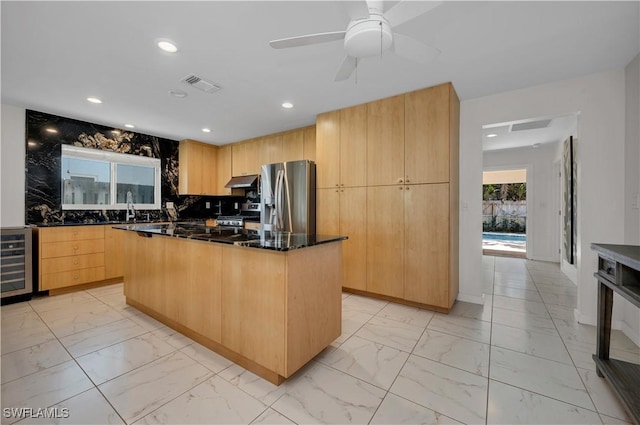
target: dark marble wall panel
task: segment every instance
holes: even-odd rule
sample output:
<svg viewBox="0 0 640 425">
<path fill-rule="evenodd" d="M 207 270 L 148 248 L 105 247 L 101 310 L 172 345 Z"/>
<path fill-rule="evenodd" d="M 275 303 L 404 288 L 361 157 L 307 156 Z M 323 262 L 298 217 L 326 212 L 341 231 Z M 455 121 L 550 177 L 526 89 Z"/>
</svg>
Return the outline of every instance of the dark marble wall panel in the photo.
<svg viewBox="0 0 640 425">
<path fill-rule="evenodd" d="M 61 210 L 61 145 L 68 144 L 83 147 L 157 158 L 161 160 L 162 210 L 137 211 L 138 219 L 146 218 L 148 213 L 151 220 L 172 220 L 212 217 L 213 211 L 203 208 L 205 200 L 211 200 L 213 205 L 218 204 L 215 199 L 196 196 L 178 196 L 178 152 L 179 142 L 129 131 L 104 126 L 30 110 L 26 110 L 26 117 L 26 215 L 25 219 L 27 224 L 92 223 L 106 221 L 124 220 L 126 212 L 115 210 Z M 223 199 L 223 210 L 227 212 L 234 199 Z M 166 209 L 166 202 L 174 202 L 175 212 Z"/>
</svg>

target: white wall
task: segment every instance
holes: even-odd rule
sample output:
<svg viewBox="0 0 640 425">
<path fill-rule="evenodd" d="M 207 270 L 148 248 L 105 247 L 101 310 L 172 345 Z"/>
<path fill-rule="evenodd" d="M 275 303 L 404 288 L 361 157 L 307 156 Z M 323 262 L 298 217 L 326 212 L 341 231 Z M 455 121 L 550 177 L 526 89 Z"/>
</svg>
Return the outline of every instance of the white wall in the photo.
<svg viewBox="0 0 640 425">
<path fill-rule="evenodd" d="M 25 168 L 25 122 L 26 118 L 25 109 L 1 104 L 0 166 L 0 227 L 25 226 L 25 181 L 26 177 Z"/>
<path fill-rule="evenodd" d="M 538 149 L 530 147 L 495 151 L 488 151 L 483 153 L 483 170 L 527 168 L 527 258 L 535 260 L 559 262 L 560 257 L 559 252 L 560 243 L 558 230 L 559 218 L 559 178 L 556 160 L 557 143 L 542 144 Z"/>
<path fill-rule="evenodd" d="M 515 121 L 523 117 L 556 116 L 578 113 L 577 162 L 578 171 L 577 268 L 578 303 L 576 313 L 582 323 L 596 324 L 597 284 L 592 275 L 597 266 L 597 257 L 590 248 L 590 243 L 625 243 L 624 212 L 619 206 L 624 204 L 625 104 L 625 70 L 616 70 L 470 100 L 461 102 L 460 155 L 460 194 L 461 202 L 460 225 L 460 299 L 471 299 L 482 295 L 482 282 L 477 278 L 481 273 L 481 241 L 482 126 L 491 123 Z M 614 320 L 627 307 L 618 303 L 614 308 Z M 638 342 L 638 336 L 628 335 Z M 621 326 L 618 319 L 613 326 Z"/>
<path fill-rule="evenodd" d="M 629 244 L 640 245 L 640 208 L 640 201 L 637 197 L 640 193 L 640 53 L 628 65 L 625 70 L 626 89 L 625 96 L 626 103 L 625 150 L 625 243 Z M 640 310 L 629 305 L 624 312 L 623 326 L 630 328 L 624 333 L 636 336 L 640 335 Z M 640 346 L 640 337 L 634 341 Z"/>
</svg>

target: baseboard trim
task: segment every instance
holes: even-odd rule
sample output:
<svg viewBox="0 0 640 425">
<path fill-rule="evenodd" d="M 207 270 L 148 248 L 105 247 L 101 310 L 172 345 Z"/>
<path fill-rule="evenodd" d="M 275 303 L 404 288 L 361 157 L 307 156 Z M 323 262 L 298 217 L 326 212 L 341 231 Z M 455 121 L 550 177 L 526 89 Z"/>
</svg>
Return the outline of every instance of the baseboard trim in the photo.
<svg viewBox="0 0 640 425">
<path fill-rule="evenodd" d="M 476 304 L 480 304 L 480 305 L 484 304 L 484 296 L 478 296 L 460 293 L 459 293 L 457 297 L 457 301 L 466 302 Z"/>
<path fill-rule="evenodd" d="M 615 330 L 619 330 L 623 332 L 634 344 L 640 347 L 640 334 L 632 328 L 625 322 L 621 320 L 612 320 L 611 328 Z M 574 309 L 574 316 L 577 322 L 583 324 L 595 326 L 597 325 L 597 317 L 585 315 L 580 314 L 577 309 Z"/>
</svg>

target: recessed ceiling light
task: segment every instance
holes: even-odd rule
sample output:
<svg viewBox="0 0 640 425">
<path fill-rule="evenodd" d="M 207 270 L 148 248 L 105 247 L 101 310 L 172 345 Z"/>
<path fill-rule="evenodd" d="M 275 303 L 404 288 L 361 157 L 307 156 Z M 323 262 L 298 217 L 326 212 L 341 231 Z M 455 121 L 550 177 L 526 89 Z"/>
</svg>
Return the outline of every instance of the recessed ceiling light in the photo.
<svg viewBox="0 0 640 425">
<path fill-rule="evenodd" d="M 127 128 L 135 128 L 135 126 L 131 124 L 125 124 L 123 125 Z"/>
<path fill-rule="evenodd" d="M 497 137 L 498 135 L 499 134 L 492 133 L 491 134 L 487 134 L 486 137 L 489 138 Z"/>
<path fill-rule="evenodd" d="M 46 132 L 56 134 L 54 133 L 58 133 L 58 130 L 54 128 L 49 127 L 45 129 Z"/>
<path fill-rule="evenodd" d="M 202 128 L 202 132 L 209 133 L 211 132 L 211 129 L 207 128 Z"/>
<path fill-rule="evenodd" d="M 101 104 L 102 102 L 102 100 L 98 98 L 94 97 L 88 97 L 86 100 L 89 102 L 96 104 Z"/>
<path fill-rule="evenodd" d="M 293 104 L 289 102 L 285 102 L 280 105 L 284 108 L 288 109 L 293 108 Z"/>
<path fill-rule="evenodd" d="M 172 89 L 167 92 L 170 94 L 170 95 L 178 98 L 184 98 L 188 96 L 189 95 L 185 92 L 181 90 L 176 89 Z"/>
<path fill-rule="evenodd" d="M 157 46 L 162 50 L 169 53 L 175 53 L 178 51 L 178 47 L 172 41 L 164 39 L 157 39 L 156 42 Z"/>
</svg>

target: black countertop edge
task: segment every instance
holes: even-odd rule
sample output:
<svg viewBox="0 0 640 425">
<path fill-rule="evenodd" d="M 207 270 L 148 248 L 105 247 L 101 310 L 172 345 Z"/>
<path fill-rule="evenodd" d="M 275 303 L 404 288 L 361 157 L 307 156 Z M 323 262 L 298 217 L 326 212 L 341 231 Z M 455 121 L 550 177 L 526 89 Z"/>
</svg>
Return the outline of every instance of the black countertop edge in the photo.
<svg viewBox="0 0 640 425">
<path fill-rule="evenodd" d="M 591 249 L 601 253 L 613 260 L 640 271 L 640 246 L 634 245 L 603 244 L 598 243 L 591 243 Z"/>
<path fill-rule="evenodd" d="M 263 249 L 275 251 L 288 251 L 349 239 L 345 236 L 322 235 L 280 232 L 267 232 L 264 237 L 257 231 L 225 227 L 207 227 L 202 224 L 180 222 L 171 224 L 134 224 L 113 226 L 117 229 L 137 232 L 139 236 L 147 237 L 158 236 L 173 237 L 206 242 L 219 243 L 244 247 Z"/>
<path fill-rule="evenodd" d="M 166 223 L 170 220 L 138 220 L 135 222 L 130 222 L 114 220 L 115 221 L 106 221 L 84 222 L 73 222 L 39 223 L 29 224 L 24 227 L 56 227 L 79 226 L 106 225 L 114 225 L 112 226 L 121 225 L 144 225 L 151 224 Z M 185 222 L 202 223 L 204 226 L 205 220 L 203 219 L 198 219 L 193 221 L 185 220 L 181 220 L 181 222 Z"/>
</svg>

